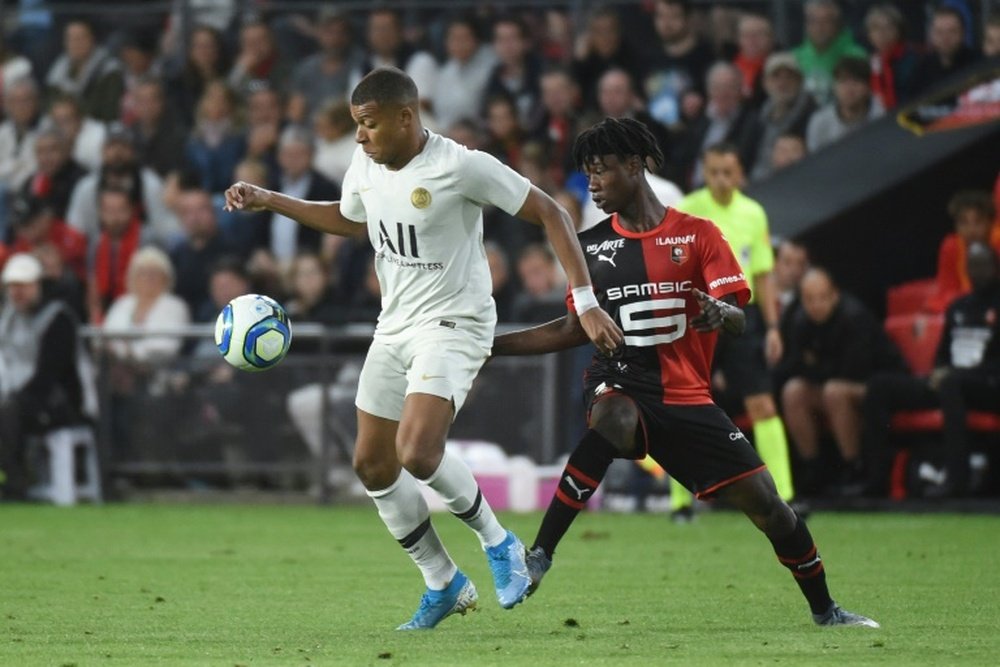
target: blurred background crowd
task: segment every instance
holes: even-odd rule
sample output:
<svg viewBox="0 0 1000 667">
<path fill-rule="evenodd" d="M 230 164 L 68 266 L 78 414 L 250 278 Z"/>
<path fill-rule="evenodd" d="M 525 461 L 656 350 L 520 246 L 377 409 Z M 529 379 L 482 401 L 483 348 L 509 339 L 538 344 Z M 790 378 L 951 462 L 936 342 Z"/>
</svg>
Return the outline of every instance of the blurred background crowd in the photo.
<svg viewBox="0 0 1000 667">
<path fill-rule="evenodd" d="M 652 0 L 600 4 L 476 3 L 288 3 L 273 1 L 130 2 L 126 12 L 101 11 L 99 2 L 60 2 L 57 13 L 43 0 L 5 3 L 0 48 L 0 258 L 6 286 L 38 282 L 40 294 L 22 298 L 35 311 L 51 298 L 65 304 L 65 318 L 114 331 L 214 322 L 221 305 L 243 292 L 264 292 L 285 304 L 294 323 L 374 322 L 380 307 L 370 245 L 314 233 L 279 215 L 223 212 L 222 192 L 238 179 L 308 199 L 335 200 L 355 146 L 348 96 L 356 82 L 375 65 L 396 65 L 417 81 L 425 125 L 469 147 L 490 152 L 562 202 L 581 230 L 601 218 L 569 153 L 577 132 L 605 116 L 638 118 L 650 128 L 666 158 L 660 172 L 649 177 L 666 204 L 677 205 L 685 194 L 705 187 L 702 150 L 721 141 L 736 147 L 743 186 L 758 184 L 815 156 L 882 116 L 894 114 L 953 76 L 1000 54 L 1000 10 L 972 0 L 894 2 L 811 0 L 801 3 Z M 817 434 L 832 431 L 842 464 L 859 459 L 864 419 L 858 392 L 823 399 L 795 384 L 805 376 L 814 386 L 841 377 L 862 388 L 878 371 L 906 371 L 905 363 L 815 357 L 837 353 L 820 326 L 846 301 L 880 333 L 885 313 L 841 294 L 829 273 L 808 283 L 826 299 L 826 310 L 798 296 L 812 249 L 793 239 L 772 239 L 777 253 L 775 280 L 783 314 L 784 359 L 773 359 L 778 407 L 784 411 L 806 489 L 826 490 Z M 541 322 L 564 313 L 565 280 L 541 232 L 498 211 L 487 211 L 485 234 L 500 322 Z M 912 291 L 903 337 L 935 326 L 953 299 L 975 290 L 969 248 L 978 243 L 1000 250 L 996 187 L 939 193 L 941 217 L 948 213 L 956 230 L 942 241 L 938 275 Z M 112 344 L 105 351 L 131 364 L 212 352 L 176 339 L 154 337 Z M 135 377 L 113 369 L 107 381 L 124 397 Z M 127 429 L 131 416 L 120 405 L 110 430 Z M 997 365 L 995 339 L 975 362 Z M 854 412 L 845 425 L 838 418 L 838 401 Z M 5 310 L 17 310 L 17 300 L 7 293 Z M 886 339 L 886 358 L 900 355 Z M 943 357 L 933 367 L 959 363 Z"/>
</svg>

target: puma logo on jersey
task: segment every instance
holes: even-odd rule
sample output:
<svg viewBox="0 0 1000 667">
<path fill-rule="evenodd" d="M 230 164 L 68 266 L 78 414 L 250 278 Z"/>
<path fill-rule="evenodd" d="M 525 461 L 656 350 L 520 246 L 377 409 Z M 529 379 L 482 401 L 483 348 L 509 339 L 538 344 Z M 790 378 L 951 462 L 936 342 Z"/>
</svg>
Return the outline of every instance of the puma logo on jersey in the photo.
<svg viewBox="0 0 1000 667">
<path fill-rule="evenodd" d="M 600 261 L 605 261 L 609 263 L 614 267 L 617 268 L 614 260 L 617 250 L 615 250 L 608 255 L 600 254 L 597 255 L 597 259 Z"/>
<path fill-rule="evenodd" d="M 570 475 L 566 475 L 564 478 L 567 482 L 572 488 L 577 495 L 577 499 L 582 501 L 585 494 L 591 492 L 592 490 L 588 488 L 584 488 L 582 489 L 578 487 L 573 479 Z"/>
</svg>

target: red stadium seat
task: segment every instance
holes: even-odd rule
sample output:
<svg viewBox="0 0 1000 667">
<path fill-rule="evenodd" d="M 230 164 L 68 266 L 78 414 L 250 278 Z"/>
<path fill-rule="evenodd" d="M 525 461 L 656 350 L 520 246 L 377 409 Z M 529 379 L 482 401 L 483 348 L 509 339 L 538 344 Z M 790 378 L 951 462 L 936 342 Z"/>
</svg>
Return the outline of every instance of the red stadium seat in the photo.
<svg viewBox="0 0 1000 667">
<path fill-rule="evenodd" d="M 890 288 L 887 292 L 887 316 L 892 317 L 916 314 L 920 311 L 936 288 L 936 284 L 933 278 L 910 281 Z"/>
<path fill-rule="evenodd" d="M 940 431 L 943 427 L 943 412 L 936 410 L 909 411 L 896 413 L 891 417 L 891 430 L 901 432 Z M 967 414 L 966 425 L 969 430 L 975 432 L 1000 432 L 1000 414 L 984 412 L 971 411 Z"/>
<path fill-rule="evenodd" d="M 899 349 L 912 372 L 919 376 L 927 376 L 932 369 L 937 346 L 943 330 L 944 321 L 942 316 L 934 315 L 901 315 L 888 317 L 884 325 L 886 332 Z"/>
</svg>

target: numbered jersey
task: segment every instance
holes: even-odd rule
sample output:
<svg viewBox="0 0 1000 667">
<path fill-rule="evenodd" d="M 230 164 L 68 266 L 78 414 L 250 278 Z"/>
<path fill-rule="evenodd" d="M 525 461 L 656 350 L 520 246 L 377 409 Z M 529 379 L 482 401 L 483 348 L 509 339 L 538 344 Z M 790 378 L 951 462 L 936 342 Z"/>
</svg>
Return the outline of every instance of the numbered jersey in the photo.
<svg viewBox="0 0 1000 667">
<path fill-rule="evenodd" d="M 717 298 L 733 293 L 741 307 L 750 298 L 750 290 L 739 263 L 718 228 L 710 221 L 668 208 L 663 220 L 656 228 L 639 234 L 623 229 L 614 215 L 579 235 L 600 305 L 617 321 L 625 336 L 624 349 L 611 358 L 596 353 L 585 377 L 588 388 L 619 386 L 628 391 L 658 397 L 664 404 L 711 404 L 710 383 L 712 360 L 717 333 L 701 334 L 689 328 L 689 321 L 701 312 L 691 290 L 697 288 Z M 572 298 L 568 295 L 568 305 L 573 308 Z"/>
<path fill-rule="evenodd" d="M 530 182 L 488 154 L 470 150 L 440 135 L 429 133 L 423 150 L 401 169 L 393 171 L 370 160 L 358 146 L 344 180 L 340 212 L 350 220 L 367 224 L 369 238 L 375 249 L 375 266 L 382 294 L 382 310 L 375 335 L 383 337 L 409 334 L 439 324 L 471 333 L 487 349 L 491 344 L 496 315 L 489 269 L 482 240 L 483 232 L 482 207 L 494 205 L 513 215 L 523 206 L 530 189 Z"/>
</svg>

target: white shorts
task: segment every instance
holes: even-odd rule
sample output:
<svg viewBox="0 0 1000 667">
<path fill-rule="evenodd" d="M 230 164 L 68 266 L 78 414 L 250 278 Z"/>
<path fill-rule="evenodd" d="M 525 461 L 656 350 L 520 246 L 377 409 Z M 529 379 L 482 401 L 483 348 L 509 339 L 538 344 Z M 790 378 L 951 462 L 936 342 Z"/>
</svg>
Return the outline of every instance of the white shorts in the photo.
<svg viewBox="0 0 1000 667">
<path fill-rule="evenodd" d="M 359 409 L 375 416 L 396 421 L 401 419 L 405 397 L 412 393 L 426 393 L 453 401 L 456 416 L 463 404 L 478 372 L 488 357 L 490 350 L 474 337 L 460 330 L 443 329 L 417 331 L 411 336 L 388 339 L 376 337 L 371 344 L 359 378 L 356 405 Z"/>
</svg>

